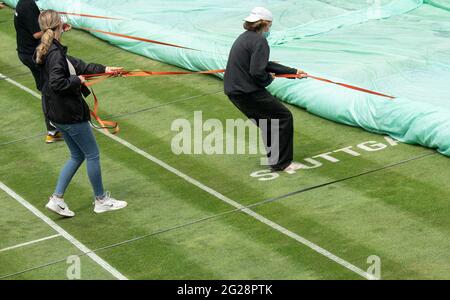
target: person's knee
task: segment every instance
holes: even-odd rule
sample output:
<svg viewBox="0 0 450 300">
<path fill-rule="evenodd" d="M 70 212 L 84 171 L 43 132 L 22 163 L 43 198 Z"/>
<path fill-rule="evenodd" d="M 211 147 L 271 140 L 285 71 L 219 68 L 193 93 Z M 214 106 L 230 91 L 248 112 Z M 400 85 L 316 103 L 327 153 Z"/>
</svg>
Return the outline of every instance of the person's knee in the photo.
<svg viewBox="0 0 450 300">
<path fill-rule="evenodd" d="M 279 115 L 278 124 L 279 130 L 281 130 L 284 132 L 292 132 L 294 127 L 294 122 L 292 113 L 288 110 L 287 111 L 280 116 Z"/>
<path fill-rule="evenodd" d="M 99 160 L 100 158 L 100 153 L 97 151 L 90 153 L 85 155 L 86 159 L 86 160 L 91 161 Z"/>
<path fill-rule="evenodd" d="M 78 164 L 81 165 L 85 159 L 85 157 L 83 153 L 72 153 L 71 156 L 72 161 L 73 161 Z"/>
</svg>

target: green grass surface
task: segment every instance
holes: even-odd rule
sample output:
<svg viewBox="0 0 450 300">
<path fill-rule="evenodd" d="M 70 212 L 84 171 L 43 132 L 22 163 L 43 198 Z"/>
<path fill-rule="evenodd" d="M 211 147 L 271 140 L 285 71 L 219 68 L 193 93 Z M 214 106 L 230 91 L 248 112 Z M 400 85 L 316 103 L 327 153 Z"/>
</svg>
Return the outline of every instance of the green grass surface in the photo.
<svg viewBox="0 0 450 300">
<path fill-rule="evenodd" d="M 175 133 L 170 130 L 171 123 L 178 118 L 192 119 L 195 110 L 201 110 L 204 118 L 230 119 L 243 117 L 222 93 L 222 81 L 212 76 L 172 76 L 143 78 L 113 79 L 94 87 L 101 100 L 101 116 L 114 116 L 121 126 L 120 137 L 218 192 L 243 205 L 259 204 L 251 209 L 263 216 L 318 245 L 363 270 L 368 269 L 367 257 L 374 255 L 381 257 L 382 279 L 450 279 L 449 159 L 436 154 L 372 173 L 266 203 L 259 202 L 306 188 L 344 178 L 433 152 L 422 147 L 400 144 L 375 152 L 359 151 L 361 156 L 350 156 L 344 153 L 332 154 L 341 161 L 336 163 L 324 162 L 322 167 L 291 174 L 282 174 L 274 181 L 261 181 L 250 176 L 252 172 L 264 169 L 259 164 L 259 155 L 174 155 L 169 144 Z M 103 135 L 96 133 L 101 151 L 105 185 L 115 196 L 129 201 L 129 207 L 117 212 L 99 215 L 93 213 L 91 190 L 84 167 L 76 175 L 65 196 L 66 200 L 78 215 L 72 219 L 62 219 L 44 210 L 48 196 L 52 193 L 61 167 L 69 155 L 64 143 L 44 145 L 44 124 L 39 100 L 4 80 L 0 80 L 0 110 L 2 125 L 0 132 L 0 180 L 49 217 L 73 236 L 130 279 L 362 279 L 359 275 L 242 212 L 233 212 L 215 217 L 234 208 L 147 159 Z M 81 253 L 62 236 L 49 240 L 0 253 L 0 276 L 9 279 L 65 279 L 68 267 L 66 257 Z M 296 107 L 289 107 L 295 118 L 295 159 L 299 160 L 368 141 L 387 143 L 384 137 L 322 119 Z M 85 60 L 132 69 L 161 70 L 178 70 L 173 67 L 117 49 L 83 32 L 74 30 L 64 35 L 63 43 L 69 46 L 69 53 Z M 0 190 L 0 249 L 52 235 L 56 232 L 4 192 Z M 33 78 L 20 63 L 15 52 L 15 34 L 12 21 L 12 9 L 0 10 L 0 46 L 0 72 L 27 87 L 34 88 Z M 109 279 L 114 278 L 88 257 L 81 256 L 82 279 Z"/>
</svg>

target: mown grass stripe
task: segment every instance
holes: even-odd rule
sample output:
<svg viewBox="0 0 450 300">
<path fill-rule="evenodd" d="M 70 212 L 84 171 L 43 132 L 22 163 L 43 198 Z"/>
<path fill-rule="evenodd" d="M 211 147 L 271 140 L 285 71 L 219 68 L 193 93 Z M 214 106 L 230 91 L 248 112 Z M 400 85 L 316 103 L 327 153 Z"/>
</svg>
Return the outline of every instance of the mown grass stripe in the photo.
<svg viewBox="0 0 450 300">
<path fill-rule="evenodd" d="M 87 255 L 95 262 L 100 266 L 107 271 L 116 278 L 122 280 L 127 280 L 127 278 L 117 270 L 97 255 L 62 228 L 27 201 L 7 186 L 2 182 L 0 180 L 0 188 L 35 215 L 51 227 L 68 241 L 81 251 Z"/>
</svg>

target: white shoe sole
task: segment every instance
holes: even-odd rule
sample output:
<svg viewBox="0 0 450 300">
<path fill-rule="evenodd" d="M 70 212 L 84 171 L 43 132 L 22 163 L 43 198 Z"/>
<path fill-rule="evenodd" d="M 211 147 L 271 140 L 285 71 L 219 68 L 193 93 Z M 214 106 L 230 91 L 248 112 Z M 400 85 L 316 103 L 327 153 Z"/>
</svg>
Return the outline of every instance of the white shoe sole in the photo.
<svg viewBox="0 0 450 300">
<path fill-rule="evenodd" d="M 106 212 L 119 210 L 124 208 L 127 207 L 128 203 L 126 203 L 122 206 L 108 207 L 104 207 L 99 205 L 95 205 L 94 212 L 98 214 Z"/>
<path fill-rule="evenodd" d="M 292 174 L 301 169 L 302 169 L 302 165 L 301 165 L 297 163 L 294 163 L 292 164 L 285 169 L 283 171 L 289 174 Z"/>
<path fill-rule="evenodd" d="M 60 216 L 67 217 L 65 218 L 70 218 L 75 216 L 75 213 L 72 212 L 70 213 L 65 212 L 62 210 L 57 206 L 52 203 L 48 203 L 45 207 L 50 211 Z"/>
</svg>

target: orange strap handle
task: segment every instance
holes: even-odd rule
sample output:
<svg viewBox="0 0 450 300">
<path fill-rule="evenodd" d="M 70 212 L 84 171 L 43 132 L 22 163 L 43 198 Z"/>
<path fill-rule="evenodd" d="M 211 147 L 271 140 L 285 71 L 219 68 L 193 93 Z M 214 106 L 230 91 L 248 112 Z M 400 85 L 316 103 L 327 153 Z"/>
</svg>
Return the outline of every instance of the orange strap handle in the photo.
<svg viewBox="0 0 450 300">
<path fill-rule="evenodd" d="M 97 121 L 100 126 L 100 128 L 104 130 L 105 132 L 113 134 L 117 134 L 120 130 L 119 124 L 117 122 L 104 120 L 102 119 L 98 116 L 98 112 L 99 102 L 97 97 L 95 94 L 93 89 L 91 87 L 91 91 L 94 98 L 94 109 L 90 111 L 90 115 Z"/>
</svg>

